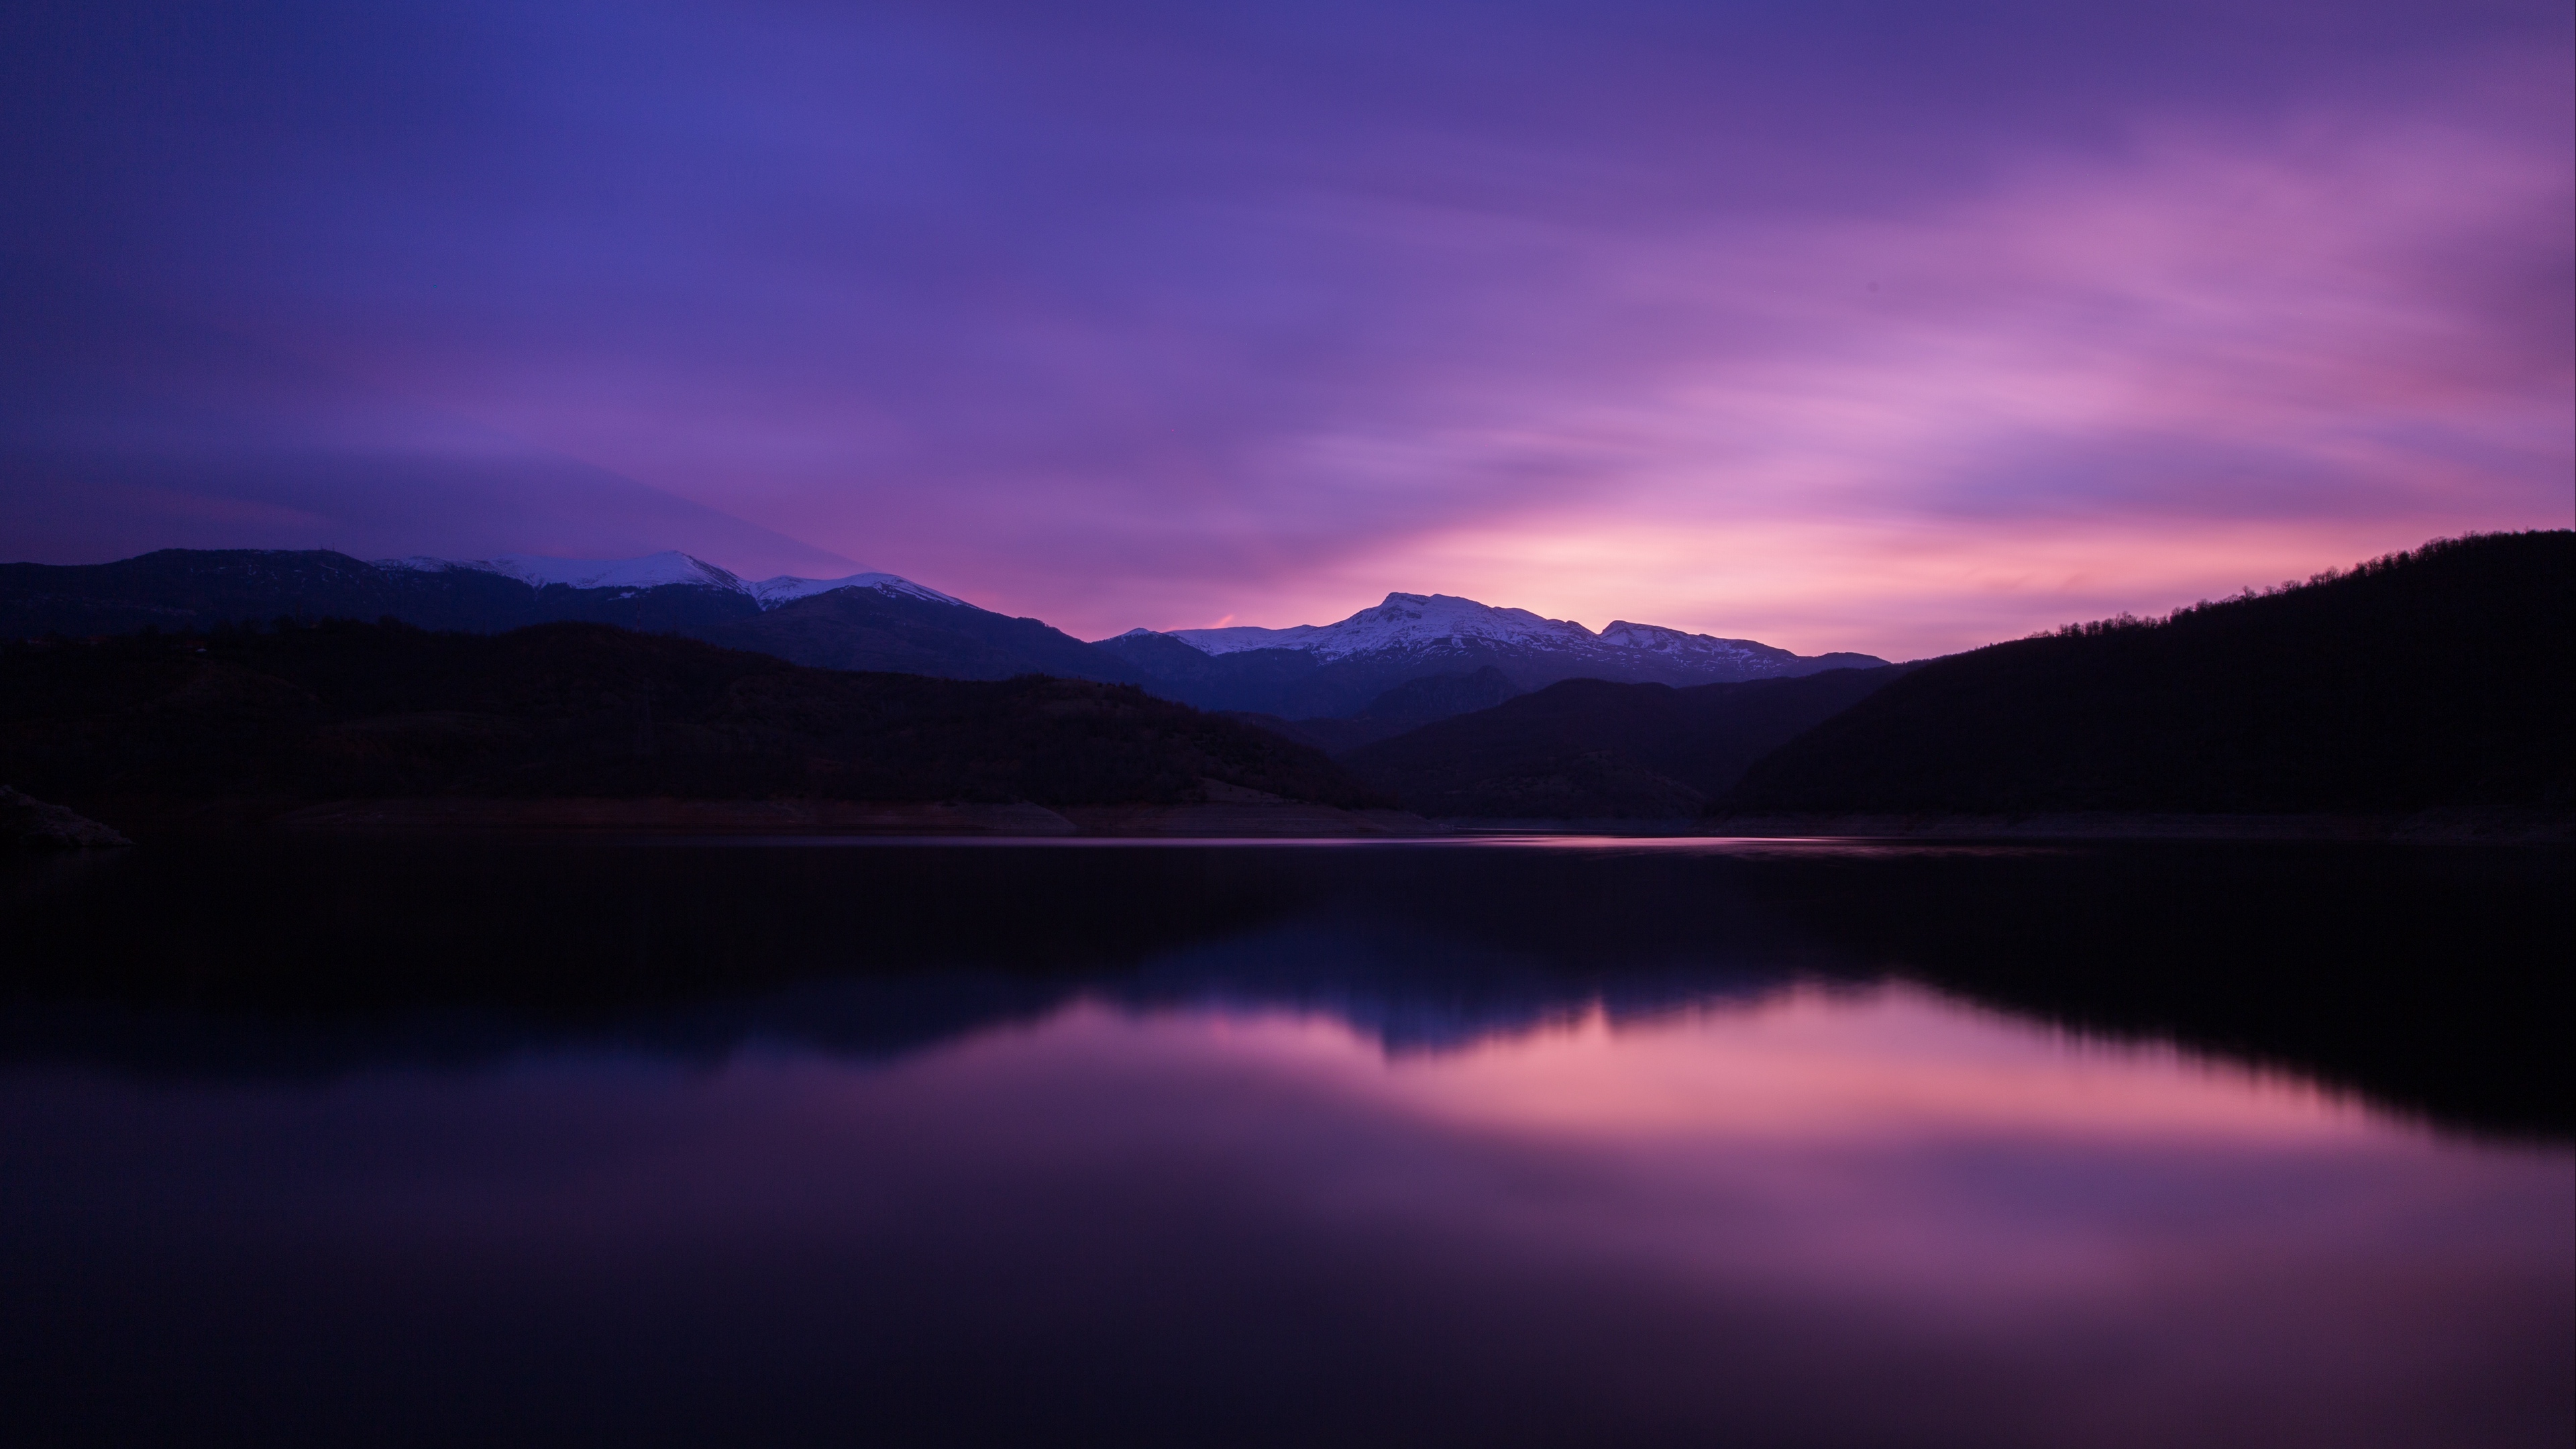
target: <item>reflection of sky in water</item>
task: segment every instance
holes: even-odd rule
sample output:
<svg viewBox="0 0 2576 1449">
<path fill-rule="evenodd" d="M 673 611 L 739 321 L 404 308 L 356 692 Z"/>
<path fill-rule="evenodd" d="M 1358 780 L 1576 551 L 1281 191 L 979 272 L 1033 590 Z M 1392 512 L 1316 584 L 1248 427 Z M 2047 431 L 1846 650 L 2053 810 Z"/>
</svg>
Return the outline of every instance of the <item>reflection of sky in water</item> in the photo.
<svg viewBox="0 0 2576 1449">
<path fill-rule="evenodd" d="M 14 1188 L 1 1199 L 19 1373 L 98 1390 L 137 1426 L 212 1385 L 247 1420 L 416 1436 L 593 1429 L 631 1442 L 736 1437 L 1233 1442 L 2227 1444 L 2564 1443 L 2568 1416 L 2576 1183 L 2568 1151 L 2449 1140 L 2287 1081 L 2172 1053 L 2075 1041 L 1904 987 L 1799 988 L 1621 1018 L 1595 1008 L 1462 1045 L 1396 1050 L 1332 1012 L 1199 1001 L 1126 1008 L 1098 998 L 868 1066 L 777 1043 L 685 1070 L 617 1054 L 551 1053 L 468 1074 L 367 1071 L 324 1086 L 152 1088 L 75 1071 L 19 1071 L 0 1090 Z"/>
</svg>

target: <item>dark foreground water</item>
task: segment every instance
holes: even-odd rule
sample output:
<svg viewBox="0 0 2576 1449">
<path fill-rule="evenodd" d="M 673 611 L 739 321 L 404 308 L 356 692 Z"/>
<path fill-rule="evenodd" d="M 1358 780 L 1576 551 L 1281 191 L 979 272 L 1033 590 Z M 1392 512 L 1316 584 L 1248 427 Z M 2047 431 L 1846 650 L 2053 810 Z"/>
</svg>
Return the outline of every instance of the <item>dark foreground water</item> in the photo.
<svg viewBox="0 0 2576 1449">
<path fill-rule="evenodd" d="M 186 844 L 0 869 L 8 951 L 0 1026 L 0 1407 L 13 1443 L 630 1444 L 2567 1445 L 2576 1425 L 2576 1173 L 2567 1108 L 2567 856 L 2525 851 L 2222 847 L 1991 851 L 1709 846 L 1223 846 Z"/>
</svg>

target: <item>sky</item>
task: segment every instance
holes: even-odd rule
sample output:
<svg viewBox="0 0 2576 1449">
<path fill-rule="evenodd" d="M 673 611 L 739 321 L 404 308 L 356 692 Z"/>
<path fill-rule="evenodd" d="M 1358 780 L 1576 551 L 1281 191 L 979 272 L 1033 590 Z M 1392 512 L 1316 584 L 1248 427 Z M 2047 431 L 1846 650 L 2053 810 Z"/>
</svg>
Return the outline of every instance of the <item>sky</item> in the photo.
<svg viewBox="0 0 2576 1449">
<path fill-rule="evenodd" d="M 1332 621 L 1396 591 L 1455 593 L 1601 627 L 1617 617 L 1820 651 L 1923 657 L 2126 610 L 2153 613 L 2463 532 L 2576 523 L 2576 23 L 2564 2 L 1692 3 L 1041 4 L 119 3 L 0 14 L 0 559 L 92 563 L 163 546 L 333 548 L 360 555 L 621 557 L 675 547 L 752 576 L 885 570 L 1074 632 Z"/>
</svg>

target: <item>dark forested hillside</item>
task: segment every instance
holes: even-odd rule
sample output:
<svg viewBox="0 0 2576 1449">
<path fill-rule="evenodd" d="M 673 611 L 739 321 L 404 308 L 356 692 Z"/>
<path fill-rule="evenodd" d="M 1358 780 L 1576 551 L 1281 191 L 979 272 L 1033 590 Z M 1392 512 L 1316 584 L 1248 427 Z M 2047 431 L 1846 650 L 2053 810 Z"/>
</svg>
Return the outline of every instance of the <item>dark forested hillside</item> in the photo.
<svg viewBox="0 0 2576 1449">
<path fill-rule="evenodd" d="M 1801 732 L 1879 690 L 1904 671 L 1890 667 L 1677 689 L 1663 684 L 1569 680 L 1482 711 L 1438 722 L 1341 756 L 1355 775 L 1400 795 L 1408 809 L 1437 816 L 1529 818 L 1670 818 L 1695 816 L 1755 761 Z"/>
<path fill-rule="evenodd" d="M 2576 533 L 2557 531 L 2450 539 L 2281 591 L 2198 606 L 2156 623 L 2117 619 L 1938 660 L 1793 742 L 1749 771 L 1725 804 L 1743 810 L 2017 812 L 2039 810 L 2286 812 L 2576 804 L 2576 709 L 2571 709 L 2571 583 L 2576 581 Z"/>
<path fill-rule="evenodd" d="M 1151 697 L 1130 686 L 1029 677 L 991 683 L 824 671 L 689 640 L 594 625 L 545 625 L 497 635 L 429 633 L 403 625 L 332 621 L 313 626 L 0 646 L 0 780 L 79 809 L 111 801 L 221 798 L 550 797 L 812 798 L 896 801 L 1028 801 L 1051 805 L 1182 802 L 1205 797 L 1211 781 L 1300 800 L 1367 805 L 1379 800 L 1321 755 L 1258 730 Z"/>
</svg>

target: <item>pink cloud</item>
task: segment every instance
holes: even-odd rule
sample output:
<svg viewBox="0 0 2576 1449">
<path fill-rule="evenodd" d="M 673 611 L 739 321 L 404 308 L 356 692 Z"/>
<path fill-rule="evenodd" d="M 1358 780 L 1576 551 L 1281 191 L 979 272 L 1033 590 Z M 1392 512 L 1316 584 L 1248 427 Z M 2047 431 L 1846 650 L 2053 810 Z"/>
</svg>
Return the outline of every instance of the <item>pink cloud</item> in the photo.
<svg viewBox="0 0 2576 1449">
<path fill-rule="evenodd" d="M 1602 625 L 1612 613 L 1819 648 L 1856 646 L 1910 657 L 2122 609 L 2157 610 L 2471 529 L 2568 525 L 2571 415 L 2569 349 L 2481 296 L 2480 271 L 2566 251 L 2564 158 L 2438 125 L 2359 130 L 2316 124 L 2252 139 L 2176 130 L 2144 140 L 2119 164 L 2032 163 L 1970 203 L 1904 220 L 1725 228 L 1641 240 L 1565 236 L 1576 280 L 1525 321 L 1562 341 L 1551 369 L 1478 374 L 1452 418 L 1281 439 L 1269 485 L 1283 498 L 1309 479 L 1325 513 L 1371 490 L 1449 503 L 1452 520 L 1424 519 L 1390 537 L 1317 539 L 1309 571 L 1250 582 L 1227 599 L 1242 617 L 1278 624 L 1338 616 L 1390 586 L 1465 593 Z M 1411 218 L 1464 248 L 1483 219 Z M 1655 315 L 1647 344 L 1590 319 Z M 1128 590 L 1168 609 L 1191 606 L 1148 582 Z"/>
</svg>

